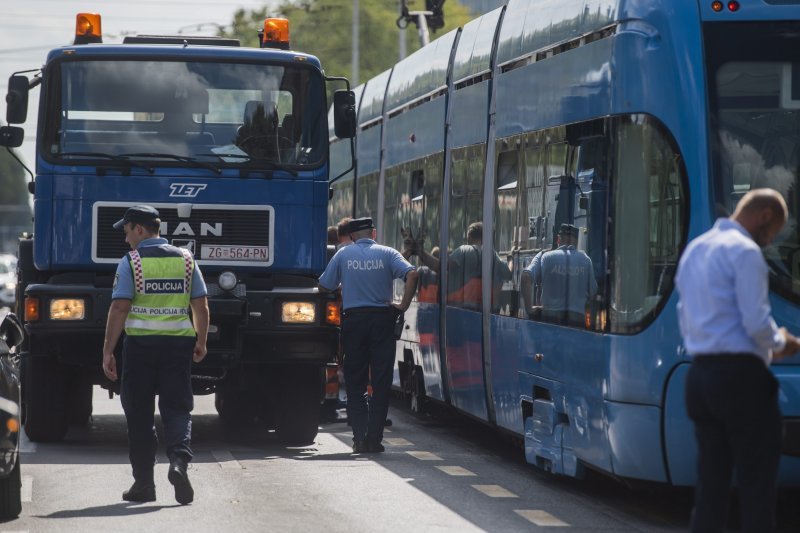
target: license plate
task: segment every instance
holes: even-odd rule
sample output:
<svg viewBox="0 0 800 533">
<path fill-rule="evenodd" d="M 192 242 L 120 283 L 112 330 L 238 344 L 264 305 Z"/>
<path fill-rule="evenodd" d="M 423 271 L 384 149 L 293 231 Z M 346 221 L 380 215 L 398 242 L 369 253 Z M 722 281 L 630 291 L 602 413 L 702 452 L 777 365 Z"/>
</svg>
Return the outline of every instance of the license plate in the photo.
<svg viewBox="0 0 800 533">
<path fill-rule="evenodd" d="M 212 245 L 203 245 L 201 251 L 201 259 L 217 260 L 228 261 L 268 261 L 268 246 L 262 246 Z"/>
</svg>

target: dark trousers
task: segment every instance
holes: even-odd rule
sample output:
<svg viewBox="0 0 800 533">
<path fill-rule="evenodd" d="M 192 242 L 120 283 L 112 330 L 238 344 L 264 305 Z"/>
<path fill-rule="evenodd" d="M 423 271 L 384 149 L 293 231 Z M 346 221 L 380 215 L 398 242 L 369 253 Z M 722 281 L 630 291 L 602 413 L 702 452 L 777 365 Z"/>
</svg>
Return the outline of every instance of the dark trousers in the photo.
<svg viewBox="0 0 800 533">
<path fill-rule="evenodd" d="M 370 310 L 366 312 L 346 312 L 342 324 L 342 342 L 344 354 L 344 374 L 347 393 L 347 412 L 352 428 L 355 442 L 381 443 L 383 436 L 383 428 L 388 412 L 389 393 L 391 388 L 395 355 L 394 321 L 396 314 L 391 308 Z M 372 384 L 372 399 L 367 398 L 367 385 Z"/>
<path fill-rule="evenodd" d="M 159 396 L 159 411 L 162 418 L 167 456 L 182 455 L 188 461 L 192 459 L 191 442 L 191 411 L 193 407 L 193 397 L 191 383 L 192 350 L 195 342 L 194 338 L 170 338 L 162 340 L 152 338 L 126 337 L 123 346 L 123 361 L 121 391 L 121 399 L 127 422 L 130 460 L 134 478 L 151 484 L 158 442 L 154 425 L 155 395 Z"/>
<path fill-rule="evenodd" d="M 696 356 L 687 375 L 686 403 L 689 416 L 694 423 L 699 452 L 698 463 L 698 477 L 691 528 L 693 532 L 723 532 L 726 523 L 732 473 L 735 467 L 740 503 L 741 531 L 746 532 L 768 532 L 774 530 L 776 490 L 782 433 L 782 419 L 777 400 L 778 382 L 763 362 L 755 356 L 742 354 L 732 355 Z"/>
</svg>

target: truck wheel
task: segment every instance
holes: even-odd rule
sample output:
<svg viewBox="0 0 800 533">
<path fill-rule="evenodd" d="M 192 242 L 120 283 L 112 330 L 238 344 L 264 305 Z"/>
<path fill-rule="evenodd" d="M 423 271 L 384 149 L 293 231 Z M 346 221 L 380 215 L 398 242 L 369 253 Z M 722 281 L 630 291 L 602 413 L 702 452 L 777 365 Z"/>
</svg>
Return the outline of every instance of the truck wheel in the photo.
<svg viewBox="0 0 800 533">
<path fill-rule="evenodd" d="M 319 429 L 320 407 L 324 396 L 325 370 L 323 366 L 300 366 L 298 367 L 285 367 L 278 371 L 277 375 L 278 379 L 276 384 L 278 396 L 278 400 L 275 409 L 275 428 L 278 438 L 286 444 L 303 445 L 313 443 Z"/>
<path fill-rule="evenodd" d="M 65 384 L 62 366 L 46 357 L 37 357 L 29 356 L 24 359 L 26 367 L 23 388 L 23 394 L 25 398 L 25 430 L 29 439 L 34 442 L 50 442 L 62 440 L 67 430 L 67 419 L 65 409 Z"/>
<path fill-rule="evenodd" d="M 66 384 L 67 394 L 66 398 L 67 402 L 67 410 L 66 414 L 69 425 L 76 426 L 85 426 L 89 423 L 93 410 L 93 384 L 88 380 L 82 377 L 75 376 L 70 378 Z"/>
<path fill-rule="evenodd" d="M 21 480 L 19 456 L 18 453 L 16 463 L 13 469 L 9 475 L 5 478 L 0 479 L 0 519 L 6 520 L 18 517 L 21 511 Z"/>
</svg>

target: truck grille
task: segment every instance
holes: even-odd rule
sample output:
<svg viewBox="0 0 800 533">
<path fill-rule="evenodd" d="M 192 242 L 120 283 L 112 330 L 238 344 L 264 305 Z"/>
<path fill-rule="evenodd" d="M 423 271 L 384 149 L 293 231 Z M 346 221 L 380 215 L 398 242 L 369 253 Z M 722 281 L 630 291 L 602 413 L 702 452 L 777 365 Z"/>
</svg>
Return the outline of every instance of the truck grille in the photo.
<svg viewBox="0 0 800 533">
<path fill-rule="evenodd" d="M 203 246 L 271 247 L 271 208 L 267 206 L 243 206 L 214 208 L 206 206 L 192 208 L 190 218 L 179 218 L 175 204 L 151 204 L 159 210 L 162 226 L 162 236 L 173 245 L 187 247 L 200 259 Z M 96 205 L 96 242 L 94 260 L 100 262 L 118 261 L 129 250 L 122 231 L 113 229 L 113 224 L 122 218 L 129 205 Z M 269 260 L 216 261 L 207 259 L 201 262 L 208 264 L 234 264 L 238 263 L 271 264 L 272 250 L 269 250 Z"/>
</svg>

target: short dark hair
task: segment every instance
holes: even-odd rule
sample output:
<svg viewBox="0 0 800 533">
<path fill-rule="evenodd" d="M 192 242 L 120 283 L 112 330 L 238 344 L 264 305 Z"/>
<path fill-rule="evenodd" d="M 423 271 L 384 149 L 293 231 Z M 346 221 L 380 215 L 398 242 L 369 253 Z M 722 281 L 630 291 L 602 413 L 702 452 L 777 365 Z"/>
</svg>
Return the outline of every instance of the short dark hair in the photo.
<svg viewBox="0 0 800 533">
<path fill-rule="evenodd" d="M 133 222 L 133 225 L 138 224 L 153 234 L 160 234 L 160 227 L 161 221 L 159 217 L 150 222 Z"/>
<path fill-rule="evenodd" d="M 338 236 L 341 237 L 349 235 L 348 228 L 349 224 L 352 219 L 351 217 L 344 217 L 338 222 L 337 227 Z"/>
<path fill-rule="evenodd" d="M 468 241 L 478 241 L 478 240 L 482 241 L 482 222 L 475 222 L 470 224 L 467 230 L 467 237 Z"/>
<path fill-rule="evenodd" d="M 327 245 L 336 245 L 338 242 L 338 233 L 337 226 L 329 226 L 327 229 Z"/>
</svg>

